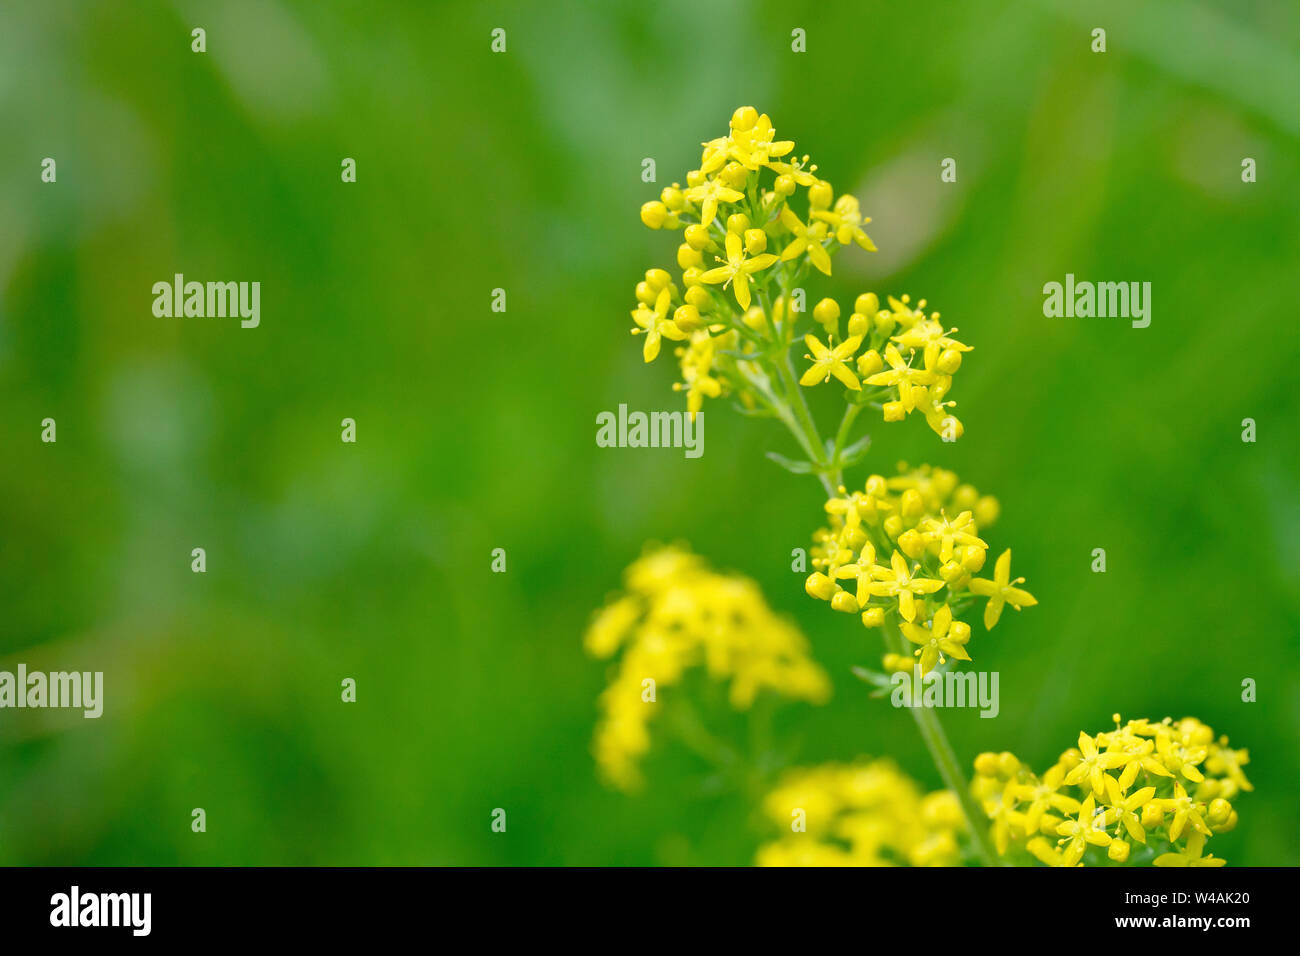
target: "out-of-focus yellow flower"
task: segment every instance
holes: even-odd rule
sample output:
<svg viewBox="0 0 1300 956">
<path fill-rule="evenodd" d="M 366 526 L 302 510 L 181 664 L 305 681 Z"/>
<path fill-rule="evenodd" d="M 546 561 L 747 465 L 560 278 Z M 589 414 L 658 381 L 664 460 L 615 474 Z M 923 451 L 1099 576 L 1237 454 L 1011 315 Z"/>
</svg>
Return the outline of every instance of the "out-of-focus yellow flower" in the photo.
<svg viewBox="0 0 1300 956">
<path fill-rule="evenodd" d="M 836 239 L 842 246 L 855 242 L 868 251 L 876 251 L 876 246 L 861 227 L 872 219 L 862 216 L 858 199 L 848 193 L 837 198 L 833 211 L 813 211 L 813 217 L 828 224 L 835 232 Z"/>
<path fill-rule="evenodd" d="M 785 834 L 760 848 L 756 857 L 759 866 L 955 866 L 963 861 L 966 833 L 955 795 L 945 791 L 924 794 L 913 780 L 901 773 L 890 760 L 880 759 L 852 764 L 831 764 L 789 771 L 763 802 L 766 817 Z"/>
<path fill-rule="evenodd" d="M 615 786 L 631 790 L 640 784 L 639 760 L 650 747 L 649 725 L 657 709 L 674 705 L 659 697 L 663 689 L 679 683 L 686 671 L 701 667 L 713 681 L 728 681 L 730 703 L 738 709 L 748 708 L 760 692 L 768 691 L 794 699 L 820 703 L 830 694 L 830 684 L 824 672 L 809 655 L 807 642 L 795 626 L 771 611 L 756 584 L 747 578 L 712 571 L 701 559 L 679 546 L 652 549 L 625 571 L 626 592 L 612 599 L 594 618 L 583 641 L 589 653 L 601 658 L 617 658 L 611 680 L 599 700 L 601 715 L 592 748 L 602 775 Z"/>
<path fill-rule="evenodd" d="M 806 253 L 814 266 L 826 275 L 831 275 L 831 260 L 822 242 L 826 239 L 824 227 L 806 225 L 787 206 L 782 208 L 780 222 L 792 237 L 780 254 L 781 261 L 790 261 Z"/>
</svg>

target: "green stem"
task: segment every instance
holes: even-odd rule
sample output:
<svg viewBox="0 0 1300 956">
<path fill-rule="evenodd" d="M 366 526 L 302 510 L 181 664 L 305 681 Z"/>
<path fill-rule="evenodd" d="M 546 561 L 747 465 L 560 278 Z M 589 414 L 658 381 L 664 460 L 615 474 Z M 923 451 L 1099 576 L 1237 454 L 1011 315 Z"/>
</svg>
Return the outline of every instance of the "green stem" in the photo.
<svg viewBox="0 0 1300 956">
<path fill-rule="evenodd" d="M 998 856 L 991 842 L 986 822 L 987 817 L 973 795 L 960 763 L 948 739 L 935 708 L 923 706 L 909 706 L 909 710 L 946 787 L 956 795 L 977 853 L 985 866 L 997 865 Z M 893 622 L 887 620 L 885 625 L 886 643 L 894 653 L 904 653 L 902 640 Z"/>
</svg>

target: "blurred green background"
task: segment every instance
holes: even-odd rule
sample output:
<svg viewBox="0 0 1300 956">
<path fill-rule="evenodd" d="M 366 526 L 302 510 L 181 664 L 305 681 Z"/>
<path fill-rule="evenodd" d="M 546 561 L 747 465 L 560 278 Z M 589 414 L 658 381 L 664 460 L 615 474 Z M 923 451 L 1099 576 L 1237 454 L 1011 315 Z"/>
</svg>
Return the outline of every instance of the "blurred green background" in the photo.
<svg viewBox="0 0 1300 956">
<path fill-rule="evenodd" d="M 0 12 L 0 668 L 105 670 L 106 715 L 96 722 L 62 711 L 0 711 L 0 864 L 748 864 L 760 836 L 745 798 L 709 792 L 706 769 L 668 745 L 651 754 L 646 791 L 628 798 L 598 783 L 588 748 L 606 668 L 581 654 L 581 631 L 645 541 L 685 539 L 717 565 L 757 578 L 774 607 L 799 621 L 837 685 L 830 705 L 783 709 L 780 725 L 806 762 L 888 753 L 930 788 L 940 783 L 906 714 L 868 699 L 848 667 L 880 656 L 864 629 L 807 598 L 789 560 L 823 516 L 818 486 L 763 459 L 795 448 L 775 427 L 711 405 L 704 454 L 595 447 L 599 410 L 679 408 L 670 361 L 646 367 L 628 330 L 633 285 L 646 267 L 673 263 L 674 238 L 641 227 L 637 207 L 692 166 L 738 105 L 755 104 L 838 188 L 859 194 L 880 253 L 844 252 L 810 296 L 907 291 L 927 298 L 975 347 L 953 390 L 967 436 L 945 446 L 918 420 L 883 429 L 859 478 L 903 460 L 948 466 L 1004 503 L 991 545 L 1010 546 L 1040 605 L 977 637 L 977 665 L 1001 671 L 1001 716 L 944 715 L 959 755 L 1009 748 L 1038 767 L 1111 716 L 1197 716 L 1251 751 L 1255 792 L 1240 803 L 1241 826 L 1212 845 L 1231 864 L 1295 864 L 1300 753 L 1300 457 L 1296 449 L 1297 263 L 1300 259 L 1300 15 L 1290 3 L 567 3 L 16 2 Z M 194 279 L 261 281 L 261 328 L 226 320 L 153 318 L 150 287 L 180 271 Z M 1041 286 L 1065 276 L 1153 283 L 1153 323 L 1043 317 Z M 358 444 L 339 442 L 341 418 L 357 419 Z M 207 548 L 208 573 L 190 573 L 191 548 Z M 340 183 L 342 157 L 357 158 L 358 183 Z M 1107 548 L 1109 572 L 1089 572 L 1092 548 Z M 358 703 L 339 702 L 342 678 L 358 680 Z M 58 444 L 39 442 L 44 417 L 58 420 Z M 58 184 L 39 182 L 45 156 L 57 158 Z M 958 160 L 958 182 L 939 182 L 942 158 Z M 659 184 L 641 182 L 642 158 L 657 159 Z M 208 53 L 190 52 L 192 27 L 206 28 Z M 1108 29 L 1108 53 L 1089 51 L 1095 26 Z M 1241 183 L 1242 157 L 1258 161 L 1258 183 Z M 207 810 L 207 834 L 190 832 L 191 808 Z M 507 53 L 489 51 L 492 28 L 507 29 Z M 789 52 L 793 28 L 807 30 L 808 53 Z M 508 810 L 508 833 L 490 832 L 494 807 Z M 489 311 L 492 289 L 507 289 L 508 312 Z M 1240 441 L 1244 417 L 1258 421 L 1258 443 Z M 496 547 L 508 551 L 507 574 L 488 569 Z M 1258 703 L 1240 701 L 1245 677 L 1258 681 Z"/>
</svg>

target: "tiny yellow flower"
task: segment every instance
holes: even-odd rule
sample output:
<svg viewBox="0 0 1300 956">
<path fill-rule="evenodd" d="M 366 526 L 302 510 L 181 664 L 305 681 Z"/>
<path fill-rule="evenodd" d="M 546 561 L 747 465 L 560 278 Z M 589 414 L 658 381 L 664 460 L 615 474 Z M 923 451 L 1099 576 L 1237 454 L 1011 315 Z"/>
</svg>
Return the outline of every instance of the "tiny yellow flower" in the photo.
<svg viewBox="0 0 1300 956">
<path fill-rule="evenodd" d="M 997 561 L 993 580 L 978 578 L 972 580 L 969 586 L 973 593 L 990 598 L 984 612 L 985 629 L 991 630 L 1000 617 L 1004 604 L 1009 604 L 1018 611 L 1024 606 L 1035 606 L 1038 600 L 1026 591 L 1015 586 L 1025 581 L 1023 577 L 1010 580 L 1011 551 L 1007 548 Z"/>
<path fill-rule="evenodd" d="M 702 282 L 709 284 L 732 284 L 735 297 L 742 310 L 747 310 L 751 304 L 750 276 L 769 267 L 779 259 L 775 254 L 766 253 L 746 259 L 742 238 L 734 232 L 728 232 L 726 239 L 726 264 L 705 272 L 700 278 Z"/>
<path fill-rule="evenodd" d="M 886 348 L 884 359 L 891 369 L 873 375 L 867 380 L 867 384 L 875 386 L 898 386 L 899 398 L 908 413 L 916 407 L 913 391 L 916 387 L 931 384 L 935 379 L 933 373 L 923 368 L 912 368 L 908 362 L 904 360 L 896 347 L 891 344 Z"/>
<path fill-rule="evenodd" d="M 824 237 L 824 227 L 807 226 L 787 206 L 782 208 L 780 215 L 780 223 L 794 235 L 779 256 L 784 261 L 795 259 L 806 251 L 812 264 L 827 276 L 832 274 L 830 257 L 822 243 Z"/>
<path fill-rule="evenodd" d="M 860 390 L 861 386 L 857 377 L 847 364 L 852 358 L 862 341 L 860 337 L 853 337 L 830 349 L 824 345 L 812 333 L 805 336 L 805 342 L 812 353 L 804 356 L 814 362 L 800 379 L 800 384 L 806 387 L 822 383 L 833 376 L 853 391 Z"/>
<path fill-rule="evenodd" d="M 837 199 L 833 211 L 813 211 L 812 217 L 828 224 L 835 232 L 836 239 L 843 245 L 855 242 L 867 251 L 876 251 L 876 246 L 861 227 L 871 221 L 870 217 L 864 218 L 861 214 L 858 198 L 846 193 Z"/>
<path fill-rule="evenodd" d="M 1112 840 L 1104 828 L 1104 816 L 1096 815 L 1094 797 L 1090 794 L 1082 804 L 1077 820 L 1067 820 L 1059 825 L 1057 831 L 1063 838 L 1059 843 L 1065 846 L 1062 862 L 1066 866 L 1074 866 L 1082 857 L 1087 845 L 1108 846 Z"/>
<path fill-rule="evenodd" d="M 643 356 L 646 363 L 652 362 L 659 355 L 662 337 L 680 341 L 687 338 L 686 334 L 676 326 L 669 316 L 671 305 L 671 290 L 665 287 L 659 291 L 653 310 L 642 305 L 631 313 L 637 327 L 632 330 L 632 334 L 645 334 L 646 338 L 643 349 Z"/>
<path fill-rule="evenodd" d="M 714 221 L 719 203 L 735 203 L 744 199 L 744 194 L 725 185 L 722 181 L 713 179 L 685 191 L 686 199 L 701 205 L 701 224 L 706 227 Z"/>
<path fill-rule="evenodd" d="M 895 551 L 891 558 L 891 566 L 887 568 L 880 566 L 875 567 L 872 572 L 876 580 L 869 588 L 872 594 L 878 596 L 896 596 L 899 601 L 900 615 L 904 621 L 911 622 L 915 617 L 915 596 L 933 593 L 944 587 L 944 581 L 913 577 L 906 560 L 900 552 Z"/>
<path fill-rule="evenodd" d="M 962 622 L 954 622 L 950 608 L 946 604 L 935 613 L 929 628 L 918 627 L 913 623 L 905 621 L 900 627 L 904 635 L 911 642 L 920 646 L 915 653 L 920 659 L 922 675 L 928 674 L 937 663 L 944 663 L 944 653 L 960 660 L 972 660 L 964 646 L 969 641 L 970 627 Z"/>
<path fill-rule="evenodd" d="M 1128 760 L 1124 754 L 1098 751 L 1095 739 L 1084 732 L 1079 732 L 1078 745 L 1082 759 L 1067 775 L 1064 782 L 1068 785 L 1078 785 L 1086 780 L 1090 783 L 1093 793 L 1098 797 L 1105 797 L 1107 776 L 1104 771 L 1121 766 Z"/>
<path fill-rule="evenodd" d="M 1206 840 L 1206 836 L 1198 832 L 1193 832 L 1189 838 L 1187 845 L 1182 853 L 1167 853 L 1157 857 L 1153 862 L 1153 866 L 1164 867 L 1219 867 L 1224 865 L 1226 861 L 1212 856 L 1202 856 Z"/>
</svg>

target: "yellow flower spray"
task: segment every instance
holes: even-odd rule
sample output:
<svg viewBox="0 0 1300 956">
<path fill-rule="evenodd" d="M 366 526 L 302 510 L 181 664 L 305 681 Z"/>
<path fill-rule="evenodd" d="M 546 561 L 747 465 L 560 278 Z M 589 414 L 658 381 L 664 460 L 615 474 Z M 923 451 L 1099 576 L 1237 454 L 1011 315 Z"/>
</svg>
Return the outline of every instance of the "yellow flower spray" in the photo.
<svg viewBox="0 0 1300 956">
<path fill-rule="evenodd" d="M 919 668 L 923 675 L 971 658 L 972 625 L 962 618 L 977 608 L 985 631 L 994 628 L 1008 606 L 1017 611 L 1038 603 L 1012 571 L 1010 550 L 999 551 L 990 571 L 985 533 L 998 517 L 999 504 L 943 469 L 901 467 L 896 476 L 871 475 L 860 489 L 845 486 L 844 471 L 864 459 L 870 440 L 853 432 L 863 409 L 875 409 L 885 422 L 902 421 L 917 412 L 946 443 L 965 433 L 949 394 L 971 348 L 921 300 L 861 292 L 847 315 L 836 300 L 824 297 L 808 310 L 805 284 L 814 272 L 831 276 L 833 255 L 849 246 L 875 251 L 856 197 L 836 193 L 807 156 L 795 157 L 793 142 L 777 140 L 770 118 L 749 106 L 735 110 L 727 135 L 704 143 L 700 165 L 641 208 L 641 220 L 651 229 L 681 231 L 676 277 L 667 269 L 651 268 L 636 286 L 632 334 L 643 336 L 643 358 L 654 362 L 665 339 L 674 342 L 688 411 L 694 419 L 707 399 L 732 396 L 743 413 L 780 420 L 798 443 L 803 457 L 768 456 L 791 472 L 816 476 L 826 493 L 826 523 L 815 535 L 807 594 L 883 633 L 886 673 Z M 947 788 L 939 815 L 922 813 L 915 787 L 885 763 L 802 772 L 848 815 L 838 848 L 799 851 L 786 842 L 765 850 L 765 861 L 946 862 L 960 857 L 949 823 L 961 832 L 978 862 L 995 864 L 1017 838 L 1030 857 L 1046 862 L 1077 863 L 1088 846 L 1128 846 L 1133 830 L 1102 844 L 1090 821 L 1058 819 L 1041 802 L 1061 810 L 1068 802 L 1061 789 L 1078 784 L 1079 765 L 1118 764 L 1118 752 L 1144 755 L 1124 765 L 1150 777 L 1170 768 L 1166 752 L 1211 754 L 1201 729 L 1184 731 L 1177 746 L 1169 724 L 1134 723 L 1098 738 L 1100 751 L 1038 778 L 1001 762 L 995 779 L 983 754 L 974 786 L 969 785 L 933 707 L 911 707 L 910 711 Z M 587 638 L 592 653 L 607 657 L 625 631 L 641 635 L 625 653 L 623 668 L 601 703 L 605 715 L 595 743 L 598 758 L 608 777 L 627 786 L 636 778 L 631 760 L 645 749 L 644 710 L 634 706 L 639 654 L 714 656 L 698 635 L 679 645 L 655 624 L 657 596 L 628 582 L 631 594 L 604 609 Z M 1170 850 L 1154 862 L 1197 858 L 1208 829 L 1185 822 L 1226 817 L 1221 804 L 1213 815 L 1203 800 L 1228 800 L 1205 789 L 1162 792 L 1158 781 L 1130 793 L 1135 778 L 1127 770 L 1111 784 L 1094 780 L 1090 814 L 1119 828 L 1162 807 L 1171 820 L 1163 832 Z M 889 817 L 908 834 L 889 841 L 862 835 L 874 803 L 846 794 L 865 779 L 881 781 Z M 666 552 L 643 562 L 666 562 L 702 582 L 691 591 L 697 610 L 718 598 L 719 582 L 682 552 Z M 823 435 L 804 392 L 824 386 L 832 387 L 844 403 L 838 424 Z M 810 662 L 799 657 L 798 680 L 772 679 L 772 688 L 810 701 L 820 695 Z M 759 649 L 778 626 L 758 596 L 760 628 L 753 636 Z M 715 673 L 751 690 L 758 683 L 724 667 Z M 1047 844 L 1046 821 L 1057 828 L 1061 847 Z M 775 643 L 789 650 L 801 646 L 795 632 Z M 1224 745 L 1213 752 L 1224 765 L 1237 758 Z M 797 369 L 791 352 L 802 345 L 805 367 Z M 863 671 L 864 680 L 879 683 L 885 676 Z"/>
</svg>

